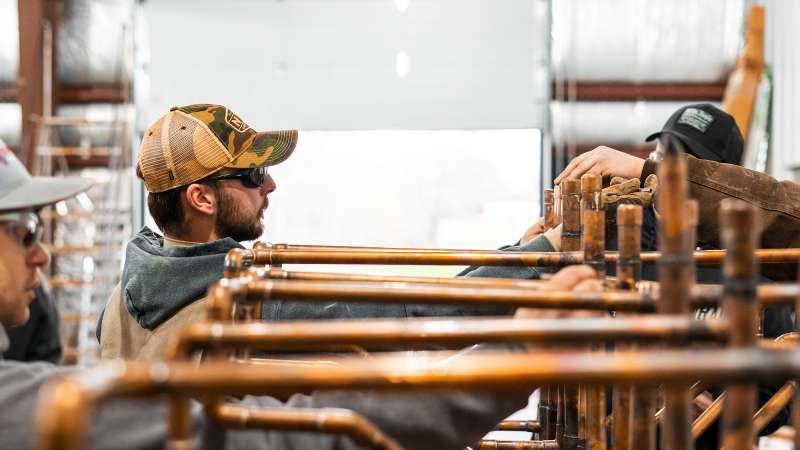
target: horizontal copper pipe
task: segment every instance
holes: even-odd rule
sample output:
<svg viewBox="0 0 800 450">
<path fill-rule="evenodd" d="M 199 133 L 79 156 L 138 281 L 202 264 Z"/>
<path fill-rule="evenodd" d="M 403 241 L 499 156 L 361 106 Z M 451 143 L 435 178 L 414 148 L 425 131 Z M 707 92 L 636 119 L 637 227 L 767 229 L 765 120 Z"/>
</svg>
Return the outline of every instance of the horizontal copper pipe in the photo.
<svg viewBox="0 0 800 450">
<path fill-rule="evenodd" d="M 355 443 L 371 449 L 402 450 L 401 446 L 394 440 L 386 435 L 368 420 L 350 410 L 330 408 L 320 409 L 280 408 L 258 409 L 245 408 L 228 404 L 212 404 L 205 409 L 216 423 L 225 428 L 232 429 L 276 429 L 288 431 L 307 431 L 346 435 Z"/>
<path fill-rule="evenodd" d="M 368 346 L 430 344 L 462 346 L 484 342 L 565 343 L 563 344 L 614 341 L 658 341 L 666 338 L 723 342 L 727 339 L 727 324 L 720 320 L 697 320 L 679 316 L 652 315 L 648 316 L 613 318 L 519 319 L 505 318 L 457 319 L 459 320 L 433 319 L 384 320 L 379 319 L 322 321 L 256 322 L 239 324 L 203 323 L 194 324 L 180 331 L 173 342 L 174 347 L 169 353 L 171 358 L 184 358 L 201 349 L 218 348 L 243 348 L 265 350 L 306 350 L 346 344 Z"/>
<path fill-rule="evenodd" d="M 583 256 L 581 252 L 507 252 L 486 250 L 464 251 L 421 250 L 417 249 L 401 250 L 383 250 L 375 248 L 351 250 L 278 249 L 262 247 L 252 249 L 253 263 L 258 265 L 273 264 L 369 264 L 392 265 L 464 265 L 487 266 L 548 266 L 557 267 L 583 263 Z M 756 249 L 756 258 L 761 264 L 776 263 L 794 263 L 800 261 L 800 247 L 787 249 Z M 693 255 L 696 265 L 717 265 L 722 264 L 725 254 L 724 250 L 695 251 Z M 641 252 L 641 263 L 656 263 L 661 256 L 661 252 Z M 615 264 L 619 256 L 617 252 L 605 252 L 605 262 Z"/>
<path fill-rule="evenodd" d="M 573 292 L 537 290 L 515 287 L 490 287 L 415 284 L 384 282 L 340 282 L 273 280 L 262 280 L 246 283 L 239 280 L 222 280 L 219 285 L 225 289 L 231 288 L 231 294 L 235 297 L 241 296 L 248 301 L 278 300 L 319 302 L 346 301 L 354 303 L 448 304 L 460 304 L 490 307 L 519 307 L 627 311 L 654 312 L 657 301 L 657 293 L 621 291 L 591 292 Z M 795 284 L 771 284 L 757 287 L 759 299 L 764 307 L 793 304 L 800 290 Z M 716 305 L 722 293 L 722 287 L 702 287 L 692 291 L 693 306 Z M 212 287 L 211 296 L 216 295 Z"/>
<path fill-rule="evenodd" d="M 319 302 L 342 301 L 357 303 L 446 304 L 466 304 L 474 306 L 499 307 L 569 308 L 595 310 L 654 311 L 654 300 L 649 295 L 626 291 L 612 292 L 559 292 L 513 288 L 490 288 L 418 285 L 402 283 L 328 282 L 275 280 L 254 281 L 247 283 L 236 280 L 220 280 L 219 285 L 224 289 L 231 286 L 231 293 L 234 297 L 242 295 L 242 299 L 250 301 L 264 301 L 271 300 Z M 217 295 L 212 287 L 211 296 Z"/>
<path fill-rule="evenodd" d="M 524 280 L 493 278 L 435 277 L 411 276 L 388 276 L 323 272 L 291 271 L 278 268 L 254 268 L 253 272 L 260 278 L 306 281 L 344 281 L 359 282 L 428 284 L 461 287 L 505 287 L 533 289 L 537 289 L 546 284 L 546 280 Z M 794 299 L 800 296 L 800 286 L 796 283 L 772 283 L 758 286 L 758 298 L 766 306 L 790 305 Z M 723 286 L 714 284 L 697 284 L 692 287 L 692 299 L 696 306 L 711 306 L 716 304 L 723 295 Z M 658 282 L 647 281 L 640 282 L 645 289 L 639 290 L 644 294 L 652 294 L 654 299 L 658 299 Z M 614 277 L 607 277 L 609 281 Z"/>
<path fill-rule="evenodd" d="M 540 422 L 535 420 L 527 420 L 523 421 L 515 420 L 507 420 L 499 423 L 495 428 L 496 431 L 518 431 L 531 432 L 535 433 L 541 431 Z"/>
<path fill-rule="evenodd" d="M 690 383 L 697 378 L 719 383 L 747 382 L 756 379 L 771 383 L 800 376 L 800 356 L 793 352 L 773 351 L 758 349 L 719 350 L 674 350 L 657 352 L 504 354 L 482 354 L 416 357 L 378 357 L 368 360 L 342 360 L 342 365 L 327 368 L 271 367 L 254 365 L 246 370 L 226 362 L 210 362 L 199 367 L 192 362 L 143 364 L 115 362 L 55 380 L 41 391 L 37 413 L 37 435 L 42 449 L 70 449 L 83 447 L 89 415 L 97 401 L 112 397 L 168 393 L 172 395 L 267 394 L 287 393 L 320 389 L 464 389 L 469 388 L 518 389 L 556 383 L 570 385 L 582 383 L 621 384 Z"/>
<path fill-rule="evenodd" d="M 352 274 L 327 272 L 289 271 L 277 268 L 252 269 L 257 276 L 269 279 L 279 279 L 309 281 L 342 281 L 365 282 L 397 282 L 419 284 L 427 284 L 461 286 L 474 286 L 487 287 L 491 286 L 502 287 L 515 287 L 533 289 L 539 288 L 547 282 L 540 280 L 527 280 L 496 278 L 435 277 L 425 276 L 387 276 L 360 274 Z"/>
<path fill-rule="evenodd" d="M 477 445 L 472 447 L 474 450 L 560 450 L 558 443 L 554 440 L 520 441 L 507 441 L 485 440 L 480 440 Z"/>
</svg>

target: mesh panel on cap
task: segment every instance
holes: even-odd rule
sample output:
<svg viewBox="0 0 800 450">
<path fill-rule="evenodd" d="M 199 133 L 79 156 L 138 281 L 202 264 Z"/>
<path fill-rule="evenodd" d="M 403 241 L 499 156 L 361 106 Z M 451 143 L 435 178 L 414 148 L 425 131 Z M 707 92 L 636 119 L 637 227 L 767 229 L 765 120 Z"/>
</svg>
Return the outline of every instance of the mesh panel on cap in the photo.
<svg viewBox="0 0 800 450">
<path fill-rule="evenodd" d="M 161 144 L 162 128 L 166 115 L 152 125 L 145 134 L 141 143 L 139 153 L 139 164 L 147 190 L 151 192 L 160 192 L 170 188 L 172 181 L 170 176 L 171 172 L 171 167 L 167 167 L 167 163 L 164 156 L 164 151 Z"/>
<path fill-rule="evenodd" d="M 214 173 L 230 160 L 230 155 L 208 128 L 199 121 L 184 113 L 176 111 L 169 114 L 154 124 L 145 136 L 140 153 L 140 162 L 146 186 L 150 192 L 160 192 L 191 183 Z"/>
</svg>

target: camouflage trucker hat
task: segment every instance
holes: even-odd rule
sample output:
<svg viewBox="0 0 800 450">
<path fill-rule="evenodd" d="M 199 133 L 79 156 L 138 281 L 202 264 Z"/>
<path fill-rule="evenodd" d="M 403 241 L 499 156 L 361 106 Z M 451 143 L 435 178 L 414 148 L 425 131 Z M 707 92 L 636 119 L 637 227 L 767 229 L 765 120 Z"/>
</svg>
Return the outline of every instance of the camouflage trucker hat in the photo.
<svg viewBox="0 0 800 450">
<path fill-rule="evenodd" d="M 275 165 L 287 159 L 297 144 L 298 130 L 290 130 L 257 132 L 225 106 L 208 104 L 196 104 L 180 107 L 174 107 L 151 126 L 145 134 L 139 150 L 138 164 L 147 190 L 154 193 L 161 192 L 189 184 L 206 177 L 224 168 L 249 168 Z"/>
</svg>

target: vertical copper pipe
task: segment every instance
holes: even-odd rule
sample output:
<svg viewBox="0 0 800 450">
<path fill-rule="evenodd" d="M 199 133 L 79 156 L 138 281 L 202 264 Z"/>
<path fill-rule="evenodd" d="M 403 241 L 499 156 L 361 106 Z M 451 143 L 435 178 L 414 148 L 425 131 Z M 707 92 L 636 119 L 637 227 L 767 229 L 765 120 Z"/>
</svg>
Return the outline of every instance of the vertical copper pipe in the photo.
<svg viewBox="0 0 800 450">
<path fill-rule="evenodd" d="M 563 222 L 561 244 L 561 249 L 563 252 L 580 251 L 581 243 L 581 226 L 580 217 L 581 213 L 580 206 L 580 185 L 578 180 L 565 180 L 561 183 L 562 189 L 562 218 Z"/>
<path fill-rule="evenodd" d="M 565 450 L 581 450 L 585 448 L 585 443 L 581 438 L 579 418 L 579 405 L 580 401 L 579 394 L 579 388 L 576 386 L 566 386 L 564 389 L 564 425 L 563 444 L 562 448 Z"/>
<path fill-rule="evenodd" d="M 551 399 L 550 401 L 551 390 L 549 386 L 544 386 L 540 388 L 540 395 L 537 415 L 540 426 L 540 439 L 554 439 L 554 437 L 549 435 L 549 427 L 550 407 Z"/>
<path fill-rule="evenodd" d="M 593 174 L 584 174 L 581 178 L 581 190 L 582 194 L 581 205 L 582 231 L 582 243 L 584 258 L 583 263 L 593 268 L 601 278 L 606 274 L 605 251 L 605 212 L 601 197 L 602 185 L 602 176 Z"/>
<path fill-rule="evenodd" d="M 656 408 L 657 388 L 653 386 L 639 386 L 632 392 L 633 421 L 630 448 L 634 450 L 656 450 Z"/>
<path fill-rule="evenodd" d="M 543 192 L 544 227 L 546 230 L 552 228 L 554 225 L 554 193 L 552 189 L 545 189 Z"/>
<path fill-rule="evenodd" d="M 613 429 L 612 448 L 615 450 L 631 450 L 631 435 L 633 404 L 632 406 L 633 388 L 627 385 L 615 385 L 613 391 L 613 410 L 612 414 L 613 420 Z"/>
<path fill-rule="evenodd" d="M 560 449 L 566 449 L 564 436 L 565 432 L 565 386 L 559 386 L 555 389 L 557 396 L 556 427 L 555 430 L 555 439 Z"/>
<path fill-rule="evenodd" d="M 561 186 L 557 185 L 558 186 L 554 186 L 553 192 L 554 202 L 554 225 L 558 225 L 562 223 L 562 203 Z"/>
<path fill-rule="evenodd" d="M 602 176 L 593 174 L 584 174 L 581 178 L 581 202 L 582 246 L 584 258 L 584 263 L 593 268 L 601 278 L 605 277 L 606 271 L 605 254 L 605 212 L 601 197 L 602 185 Z M 600 385 L 584 385 L 581 391 L 585 394 L 581 405 L 586 409 L 582 415 L 585 419 L 587 448 L 591 450 L 606 450 L 606 429 L 605 425 L 606 409 L 605 387 Z M 590 347 L 590 351 L 604 351 L 603 347 Z"/>
<path fill-rule="evenodd" d="M 727 250 L 724 267 L 725 280 L 724 285 L 725 290 L 723 308 L 725 316 L 730 324 L 729 344 L 734 347 L 751 348 L 757 344 L 757 327 L 758 311 L 756 294 L 758 267 L 754 254 L 757 241 L 759 224 L 755 206 L 739 200 L 727 199 L 722 202 L 720 213 L 720 222 L 722 226 L 722 240 Z M 754 442 L 754 437 L 752 417 L 756 406 L 756 384 L 735 384 L 727 387 L 727 398 L 723 412 L 723 447 L 727 450 L 750 450 Z"/>
<path fill-rule="evenodd" d="M 583 384 L 578 387 L 578 435 L 581 448 L 586 448 L 587 434 L 587 413 L 588 409 L 586 384 Z"/>
<path fill-rule="evenodd" d="M 642 265 L 640 256 L 641 250 L 641 227 L 643 219 L 642 210 L 641 206 L 635 205 L 620 205 L 617 210 L 618 237 L 619 255 L 617 266 L 617 273 L 618 287 L 622 289 L 635 290 L 636 284 L 641 278 Z"/>
<path fill-rule="evenodd" d="M 549 390 L 549 394 L 547 406 L 547 411 L 549 415 L 547 419 L 547 429 L 546 433 L 550 436 L 548 439 L 557 439 L 558 415 L 558 397 L 559 395 L 557 386 L 553 385 L 546 388 Z"/>
<path fill-rule="evenodd" d="M 660 293 L 659 312 L 666 314 L 690 314 L 691 309 L 688 301 L 693 283 L 691 266 L 694 262 L 689 251 L 688 223 L 684 213 L 688 196 L 688 173 L 686 162 L 679 154 L 683 153 L 682 144 L 671 135 L 665 134 L 660 137 L 661 145 L 665 150 L 664 158 L 658 169 L 661 188 L 657 201 L 658 209 L 661 215 L 660 226 L 660 235 L 662 255 L 659 263 Z M 664 389 L 665 410 L 661 426 L 661 449 L 688 450 L 692 449 L 691 428 L 691 399 L 688 385 L 670 385 Z M 680 346 L 681 342 L 671 342 L 671 346 Z"/>
<path fill-rule="evenodd" d="M 655 407 L 647 402 L 646 389 L 639 394 L 640 401 L 634 404 L 633 399 L 637 397 L 635 393 L 641 389 L 625 385 L 616 385 L 613 392 L 613 415 L 614 420 L 613 445 L 613 450 L 629 450 L 639 448 L 646 449 L 645 445 L 649 440 L 650 433 L 647 428 L 652 421 L 652 411 Z M 641 205 L 620 205 L 617 210 L 619 258 L 617 264 L 617 286 L 622 289 L 635 290 L 638 282 L 641 278 L 642 265 L 640 256 L 641 248 L 641 227 L 643 218 Z M 636 444 L 643 447 L 631 446 L 634 428 L 642 430 L 641 441 L 637 440 Z M 616 349 L 624 348 L 623 344 L 616 344 Z M 638 424 L 634 425 L 634 414 Z M 656 430 L 651 430 L 654 438 Z"/>
</svg>

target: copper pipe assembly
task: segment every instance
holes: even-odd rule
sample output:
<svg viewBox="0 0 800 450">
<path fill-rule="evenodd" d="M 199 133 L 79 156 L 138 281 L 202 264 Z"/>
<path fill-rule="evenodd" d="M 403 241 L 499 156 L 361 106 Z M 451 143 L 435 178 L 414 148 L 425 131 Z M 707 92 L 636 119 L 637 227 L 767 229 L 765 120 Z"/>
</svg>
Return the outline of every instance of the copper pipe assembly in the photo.
<svg viewBox="0 0 800 450">
<path fill-rule="evenodd" d="M 272 395 L 323 389 L 466 389 L 470 388 L 517 389 L 558 382 L 567 385 L 586 383 L 610 384 L 614 383 L 639 384 L 666 383 L 670 386 L 688 384 L 697 378 L 719 383 L 745 383 L 753 379 L 776 381 L 797 378 L 800 374 L 800 358 L 796 352 L 754 349 L 693 350 L 670 350 L 659 352 L 504 354 L 481 354 L 452 356 L 444 362 L 440 355 L 414 358 L 413 362 L 406 357 L 376 357 L 367 361 L 335 359 L 340 365 L 324 368 L 285 367 L 279 368 L 254 365 L 246 370 L 227 362 L 210 362 L 200 367 L 188 362 L 144 364 L 130 363 L 109 363 L 83 373 L 56 379 L 43 389 L 37 413 L 37 437 L 43 450 L 83 448 L 89 415 L 98 401 L 119 397 L 165 394 L 172 395 Z"/>
</svg>

